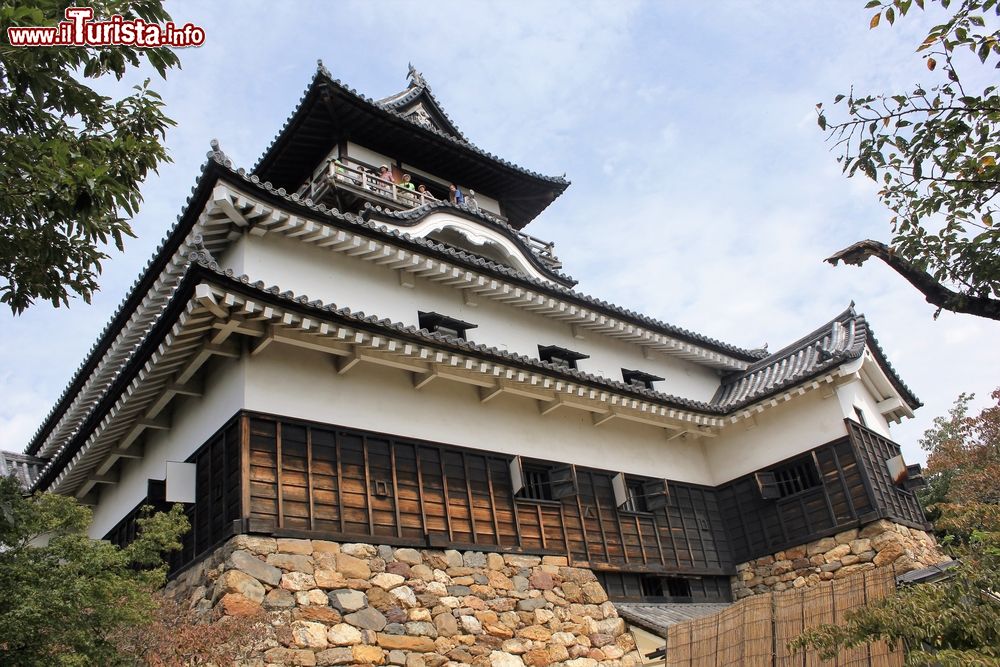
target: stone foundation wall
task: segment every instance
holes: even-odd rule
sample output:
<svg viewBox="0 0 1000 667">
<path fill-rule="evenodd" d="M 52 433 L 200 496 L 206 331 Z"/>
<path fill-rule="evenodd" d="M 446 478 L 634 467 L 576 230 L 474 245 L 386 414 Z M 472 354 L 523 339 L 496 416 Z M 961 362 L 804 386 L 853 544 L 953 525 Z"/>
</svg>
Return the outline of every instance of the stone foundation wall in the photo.
<svg viewBox="0 0 1000 667">
<path fill-rule="evenodd" d="M 269 630 L 258 639 L 259 653 L 253 665 L 404 665 L 408 667 L 464 666 L 507 667 L 558 665 L 567 667 L 628 666 L 642 664 L 632 637 L 591 570 L 567 566 L 566 558 L 475 552 L 442 551 L 238 535 L 206 559 L 182 573 L 166 587 L 165 593 L 188 603 L 194 609 L 208 613 L 214 609 L 231 616 L 265 614 Z"/>
<path fill-rule="evenodd" d="M 893 566 L 899 574 L 949 560 L 938 548 L 935 539 L 926 532 L 905 527 L 887 520 L 880 520 L 854 529 L 738 565 L 733 584 L 734 599 L 740 599 L 755 594 L 803 587 L 822 581 L 846 577 L 852 573 L 884 566 Z"/>
</svg>

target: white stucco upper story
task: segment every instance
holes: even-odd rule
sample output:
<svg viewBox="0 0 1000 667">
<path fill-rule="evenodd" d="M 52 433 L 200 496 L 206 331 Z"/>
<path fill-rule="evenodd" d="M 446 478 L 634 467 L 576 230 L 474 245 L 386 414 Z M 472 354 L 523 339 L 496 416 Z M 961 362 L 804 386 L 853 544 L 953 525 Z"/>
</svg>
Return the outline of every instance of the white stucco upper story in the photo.
<svg viewBox="0 0 1000 667">
<path fill-rule="evenodd" d="M 220 359 L 205 369 L 204 396 L 185 398 L 173 406 L 170 429 L 147 432 L 142 460 L 122 460 L 118 485 L 102 485 L 90 534 L 102 538 L 120 519 L 144 499 L 149 479 L 163 479 L 167 461 L 185 461 L 238 411 L 245 410 L 505 454 L 523 456 L 681 482 L 715 486 L 767 467 L 849 434 L 844 419 L 859 419 L 854 409 L 860 406 L 870 427 L 888 436 L 888 424 L 872 406 L 875 402 L 865 384 L 852 373 L 768 409 L 751 419 L 730 424 L 712 437 L 670 437 L 671 433 L 655 426 L 615 419 L 596 426 L 588 412 L 566 409 L 543 414 L 536 400 L 508 393 L 484 404 L 474 386 L 441 379 L 415 390 L 411 372 L 363 362 L 346 374 L 337 373 L 333 360 L 322 352 L 275 344 L 256 356 L 246 351 L 239 359 Z"/>
<path fill-rule="evenodd" d="M 220 260 L 224 267 L 285 290 L 405 324 L 418 325 L 418 311 L 432 312 L 476 324 L 467 334 L 470 341 L 533 358 L 539 358 L 538 346 L 554 345 L 590 355 L 576 364 L 580 370 L 618 381 L 622 381 L 622 369 L 640 370 L 666 379 L 653 385 L 658 391 L 699 401 L 708 402 L 719 387 L 720 377 L 714 369 L 664 354 L 644 351 L 642 347 L 588 331 L 582 332 L 551 318 L 483 298 L 470 306 L 460 290 L 416 278 L 412 287 L 403 287 L 394 270 L 339 253 L 334 253 L 278 235 L 269 234 L 264 236 L 245 235 L 234 242 Z"/>
</svg>

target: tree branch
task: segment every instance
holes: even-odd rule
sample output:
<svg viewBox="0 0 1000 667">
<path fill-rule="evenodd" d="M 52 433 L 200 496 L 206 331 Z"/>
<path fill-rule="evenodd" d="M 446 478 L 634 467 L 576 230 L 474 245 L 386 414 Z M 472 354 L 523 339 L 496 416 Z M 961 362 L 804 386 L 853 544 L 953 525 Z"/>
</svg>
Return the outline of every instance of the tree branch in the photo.
<svg viewBox="0 0 1000 667">
<path fill-rule="evenodd" d="M 869 239 L 861 241 L 841 250 L 825 260 L 835 266 L 841 261 L 849 265 L 859 266 L 872 257 L 878 258 L 903 277 L 925 296 L 927 302 L 942 309 L 958 313 L 970 314 L 1000 321 L 1000 300 L 963 294 L 947 288 L 929 274 L 917 268 L 909 261 L 895 253 L 890 247 L 883 243 Z"/>
</svg>

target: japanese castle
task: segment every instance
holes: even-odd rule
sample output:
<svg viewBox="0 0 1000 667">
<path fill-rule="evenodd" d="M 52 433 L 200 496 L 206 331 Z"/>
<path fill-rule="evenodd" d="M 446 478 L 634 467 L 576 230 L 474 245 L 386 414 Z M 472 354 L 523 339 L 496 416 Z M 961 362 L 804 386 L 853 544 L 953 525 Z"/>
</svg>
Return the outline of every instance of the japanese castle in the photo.
<svg viewBox="0 0 1000 667">
<path fill-rule="evenodd" d="M 335 79 L 321 64 L 300 102 L 254 168 L 236 168 L 215 143 L 181 214 L 23 453 L 5 458 L 31 489 L 69 495 L 93 507 L 92 536 L 124 544 L 134 536 L 140 507 L 184 503 L 193 528 L 172 563 L 174 586 L 201 608 L 284 610 L 294 632 L 266 650 L 270 664 L 407 664 L 413 654 L 427 664 L 537 664 L 589 659 L 595 664 L 641 664 L 629 631 L 644 624 L 629 605 L 719 604 L 886 564 L 916 568 L 929 564 L 925 519 L 913 489 L 921 483 L 919 466 L 907 466 L 889 429 L 921 405 L 889 363 L 864 315 L 849 307 L 776 352 L 738 347 L 579 292 L 550 244 L 524 230 L 570 186 L 566 179 L 538 174 L 476 147 L 458 128 L 412 66 L 405 91 L 373 101 Z M 887 531 L 908 537 L 891 561 L 871 536 Z M 253 582 L 234 585 L 234 569 Z"/>
</svg>

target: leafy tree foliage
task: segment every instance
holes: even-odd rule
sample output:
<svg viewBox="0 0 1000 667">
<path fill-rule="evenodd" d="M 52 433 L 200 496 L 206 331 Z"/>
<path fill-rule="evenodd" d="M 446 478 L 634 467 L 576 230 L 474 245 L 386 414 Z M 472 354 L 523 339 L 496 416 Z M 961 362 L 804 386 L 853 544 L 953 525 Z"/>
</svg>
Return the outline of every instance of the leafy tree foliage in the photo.
<svg viewBox="0 0 1000 667">
<path fill-rule="evenodd" d="M 263 612 L 250 616 L 223 616 L 216 609 L 204 615 L 189 608 L 185 601 L 180 601 L 164 596 L 156 596 L 151 624 L 123 626 L 110 635 L 110 640 L 115 644 L 124 663 L 155 667 L 187 667 L 191 665 L 222 665 L 243 664 L 268 648 L 269 629 Z"/>
<path fill-rule="evenodd" d="M 1000 665 L 1000 601 L 990 592 L 1000 590 L 1000 557 L 982 542 L 972 542 L 964 559 L 947 580 L 931 584 L 920 584 L 906 587 L 892 596 L 863 607 L 848 615 L 848 622 L 842 626 L 827 625 L 806 631 L 792 644 L 798 647 L 809 646 L 819 650 L 824 659 L 833 657 L 843 648 L 861 646 L 871 641 L 886 639 L 893 643 L 902 640 L 908 647 L 906 664 L 934 666 Z"/>
<path fill-rule="evenodd" d="M 928 452 L 928 488 L 923 495 L 943 543 L 962 561 L 949 578 L 939 582 L 905 587 L 892 596 L 850 613 L 844 626 L 824 625 L 806 632 L 793 643 L 799 647 L 812 646 L 828 657 L 836 654 L 840 648 L 859 646 L 878 639 L 903 640 L 908 648 L 907 665 L 1000 665 L 1000 534 L 1000 388 L 991 395 L 997 403 L 973 417 L 967 413 L 971 395 L 961 395 L 947 417 L 938 417 L 920 442 Z"/>
<path fill-rule="evenodd" d="M 179 537 L 189 528 L 181 506 L 141 519 L 138 538 L 123 549 L 106 542 L 91 540 L 86 533 L 92 512 L 69 497 L 49 493 L 23 498 L 19 485 L 10 478 L 0 478 L 0 664 L 12 667 L 44 665 L 68 666 L 128 664 L 119 653 L 114 640 L 124 628 L 148 625 L 157 605 L 151 593 L 164 582 L 166 571 L 161 554 L 180 547 Z"/>
<path fill-rule="evenodd" d="M 135 214 L 141 202 L 139 186 L 149 172 L 169 159 L 162 143 L 166 128 L 175 123 L 163 114 L 161 97 L 145 83 L 118 100 L 101 95 L 82 81 L 113 75 L 119 79 L 146 60 L 162 76 L 179 61 L 168 48 L 146 49 L 123 46 L 92 48 L 68 47 L 15 47 L 0 43 L 0 283 L 0 300 L 18 314 L 39 298 L 56 305 L 67 304 L 73 292 L 89 302 L 110 243 L 122 250 L 125 237 L 134 235 L 127 219 Z M 8 26 L 52 26 L 62 19 L 70 0 L 0 0 L 0 27 L 5 37 Z M 152 24 L 171 20 L 160 0 L 91 0 L 96 20 L 119 14 L 125 19 L 140 18 Z"/>
<path fill-rule="evenodd" d="M 1000 179 L 1000 97 L 993 75 L 986 74 L 986 86 L 976 87 L 975 79 L 983 79 L 984 69 L 1000 67 L 1000 4 L 995 0 L 927 0 L 947 11 L 947 21 L 932 28 L 918 48 L 933 81 L 906 91 L 870 94 L 852 91 L 835 96 L 836 119 L 818 104 L 818 122 L 831 141 L 846 174 L 850 177 L 859 172 L 880 183 L 879 199 L 891 210 L 891 245 L 871 240 L 861 241 L 835 254 L 826 261 L 859 265 L 871 257 L 878 257 L 918 289 L 930 304 L 946 310 L 1000 320 L 1000 219 L 996 220 Z M 892 24 L 915 8 L 925 9 L 925 0 L 871 0 L 866 6 L 874 10 L 869 27 Z"/>
</svg>

